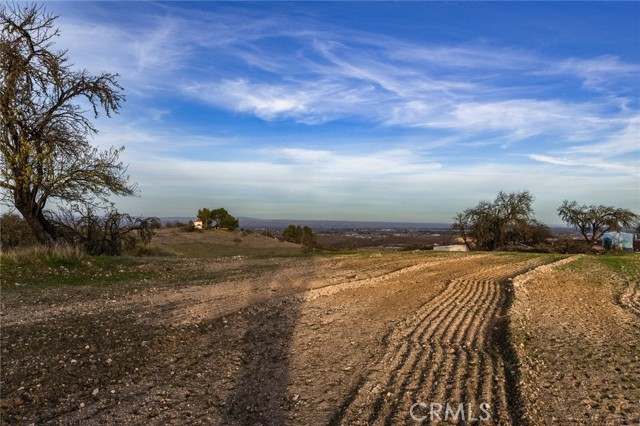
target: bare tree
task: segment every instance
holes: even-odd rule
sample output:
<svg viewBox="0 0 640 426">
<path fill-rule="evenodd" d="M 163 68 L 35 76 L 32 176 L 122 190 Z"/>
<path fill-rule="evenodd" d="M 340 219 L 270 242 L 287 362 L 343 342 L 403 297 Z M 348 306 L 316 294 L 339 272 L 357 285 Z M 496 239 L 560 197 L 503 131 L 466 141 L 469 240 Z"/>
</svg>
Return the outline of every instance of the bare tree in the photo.
<svg viewBox="0 0 640 426">
<path fill-rule="evenodd" d="M 557 210 L 562 221 L 577 228 L 590 246 L 595 245 L 606 232 L 613 231 L 619 231 L 625 229 L 630 229 L 638 225 L 639 215 L 635 214 L 631 210 L 601 205 L 580 205 L 575 201 L 571 201 L 565 200 L 561 206 Z"/>
<path fill-rule="evenodd" d="M 135 187 L 128 184 L 126 168 L 118 159 L 122 148 L 100 151 L 90 145 L 88 138 L 97 131 L 90 118 L 97 118 L 102 110 L 108 117 L 113 112 L 117 112 L 124 99 L 114 74 L 103 73 L 97 76 L 90 75 L 86 70 L 72 70 L 66 51 L 53 51 L 54 39 L 60 32 L 54 25 L 56 16 L 50 14 L 41 6 L 0 5 L 0 119 L 2 127 L 0 134 L 0 170 L 3 201 L 13 204 L 25 219 L 40 242 L 50 244 L 59 238 L 56 228 L 49 219 L 45 209 L 48 202 L 93 204 L 105 201 L 110 194 L 129 196 L 135 194 Z M 81 106 L 81 102 L 90 105 L 91 114 Z"/>
<path fill-rule="evenodd" d="M 460 232 L 468 248 L 474 248 L 478 250 L 497 250 L 507 246 L 520 244 L 531 245 L 541 242 L 550 236 L 550 232 L 546 226 L 533 218 L 533 211 L 532 207 L 533 195 L 527 191 L 512 193 L 507 193 L 500 191 L 493 202 L 481 201 L 476 207 L 467 209 L 462 213 L 458 213 L 454 219 L 453 230 Z"/>
</svg>

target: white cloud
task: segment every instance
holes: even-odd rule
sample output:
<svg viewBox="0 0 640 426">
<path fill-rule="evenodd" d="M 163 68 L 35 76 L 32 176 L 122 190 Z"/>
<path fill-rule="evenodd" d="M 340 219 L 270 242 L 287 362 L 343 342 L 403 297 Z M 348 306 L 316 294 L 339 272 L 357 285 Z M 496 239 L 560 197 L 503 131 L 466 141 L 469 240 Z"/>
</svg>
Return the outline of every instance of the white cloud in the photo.
<svg viewBox="0 0 640 426">
<path fill-rule="evenodd" d="M 456 106 L 450 116 L 445 116 L 441 121 L 437 121 L 432 125 L 452 128 L 467 129 L 475 131 L 504 131 L 511 139 L 522 140 L 540 134 L 561 134 L 567 140 L 590 134 L 605 125 L 595 118 L 597 110 L 590 105 L 576 105 L 557 100 L 514 99 L 496 102 L 475 103 L 461 103 Z"/>
<path fill-rule="evenodd" d="M 618 120 L 626 124 L 622 129 L 607 136 L 603 142 L 589 142 L 566 147 L 550 151 L 548 154 L 529 154 L 528 158 L 540 162 L 586 170 L 604 170 L 616 173 L 626 174 L 640 178 L 640 116 L 636 115 L 624 120 Z M 640 191 L 640 180 L 638 187 Z"/>
<path fill-rule="evenodd" d="M 222 108 L 228 108 L 237 112 L 250 113 L 265 120 L 273 120 L 284 117 L 305 117 L 309 105 L 318 94 L 297 90 L 291 90 L 283 86 L 260 84 L 251 84 L 242 78 L 237 80 L 224 80 L 217 85 L 202 86 L 198 84 L 183 87 L 185 92 L 208 101 Z"/>
<path fill-rule="evenodd" d="M 555 76 L 559 79 L 583 81 L 585 87 L 605 89 L 613 84 L 625 88 L 627 98 L 638 77 L 637 65 L 626 63 L 613 55 L 588 58 L 549 58 L 519 49 L 477 42 L 422 45 L 383 35 L 319 24 L 311 18 L 293 19 L 286 16 L 221 8 L 215 12 L 188 12 L 172 5 L 164 5 L 157 11 L 128 19 L 138 21 L 136 26 L 85 20 L 63 20 L 63 45 L 70 48 L 80 66 L 122 73 L 128 92 L 147 97 L 151 88 L 204 101 L 217 108 L 253 115 L 265 121 L 289 120 L 312 125 L 343 119 L 357 119 L 393 127 L 415 127 L 467 132 L 502 132 L 505 140 L 518 141 L 540 133 L 567 140 L 615 130 L 609 119 L 616 114 L 608 97 L 571 102 L 548 93 L 538 100 L 537 95 L 548 90 L 548 81 L 537 85 L 531 78 L 535 76 Z M 624 95 L 615 99 L 621 109 L 627 100 Z M 276 38 L 282 40 L 275 49 L 269 41 Z M 565 84 L 557 79 L 553 84 Z"/>
<path fill-rule="evenodd" d="M 327 150 L 320 150 L 297 148 L 283 148 L 281 149 L 275 149 L 273 152 L 277 154 L 282 153 L 283 157 L 300 163 L 313 164 L 322 161 L 330 161 L 336 158 L 335 154 Z"/>
<path fill-rule="evenodd" d="M 336 27 L 309 17 L 302 19 L 221 5 L 216 12 L 186 12 L 176 4 L 142 5 L 133 15 L 107 22 L 88 15 L 79 19 L 63 18 L 61 48 L 69 48 L 72 61 L 93 71 L 120 72 L 132 109 L 125 118 L 100 123 L 99 146 L 127 145 L 123 158 L 131 164 L 132 179 L 139 182 L 144 198 L 125 201 L 130 205 L 150 203 L 158 209 L 147 214 L 190 214 L 176 209 L 199 207 L 202 197 L 216 200 L 208 205 L 236 204 L 239 215 L 256 215 L 255 211 L 305 212 L 310 218 L 341 211 L 351 219 L 401 217 L 412 220 L 443 220 L 483 198 L 492 198 L 498 190 L 531 190 L 545 208 L 540 218 L 554 222 L 554 209 L 565 197 L 638 209 L 640 123 L 637 95 L 638 66 L 613 55 L 589 57 L 544 57 L 544 49 L 534 52 L 476 41 L 461 43 L 416 43 L 381 34 Z M 177 100 L 187 110 L 198 101 L 199 116 L 230 111 L 267 121 L 291 121 L 297 132 L 279 144 L 272 135 L 253 139 L 231 125 L 223 137 L 207 133 L 205 119 L 200 133 L 180 123 L 168 102 L 158 105 L 158 97 Z M 366 127 L 367 135 L 387 132 L 387 141 L 366 144 L 351 126 L 336 141 L 313 133 L 334 120 Z M 497 155 L 490 145 L 515 146 L 521 141 L 524 146 Z M 168 194 L 182 201 L 167 205 Z M 445 150 L 446 146 L 457 148 L 456 156 Z M 411 136 L 392 135 L 392 129 Z"/>
</svg>

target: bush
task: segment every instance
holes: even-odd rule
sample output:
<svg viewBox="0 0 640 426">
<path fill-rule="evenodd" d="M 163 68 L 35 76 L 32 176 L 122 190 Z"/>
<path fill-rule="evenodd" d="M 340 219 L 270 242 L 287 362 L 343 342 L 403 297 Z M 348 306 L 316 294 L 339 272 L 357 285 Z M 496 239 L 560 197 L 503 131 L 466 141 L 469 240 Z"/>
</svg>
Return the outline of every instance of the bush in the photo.
<svg viewBox="0 0 640 426">
<path fill-rule="evenodd" d="M 63 211 L 55 217 L 53 221 L 59 229 L 59 233 L 67 243 L 80 247 L 89 255 L 119 255 L 131 250 L 139 243 L 147 244 L 151 241 L 153 234 L 153 229 L 156 229 L 159 223 L 159 219 L 154 217 L 144 218 L 136 218 L 124 213 L 120 213 L 116 210 L 107 210 L 103 216 L 98 216 L 93 209 L 73 206 L 67 210 Z"/>
<path fill-rule="evenodd" d="M 552 251 L 564 254 L 592 254 L 598 251 L 591 247 L 585 240 L 578 240 L 567 237 L 564 237 L 552 242 L 551 247 L 552 247 Z"/>
<path fill-rule="evenodd" d="M 26 221 L 16 214 L 7 213 L 0 216 L 0 247 L 4 250 L 8 250 L 35 245 L 37 242 L 31 230 Z"/>
<path fill-rule="evenodd" d="M 316 248 L 317 240 L 311 228 L 307 226 L 302 227 L 299 225 L 289 225 L 283 232 L 283 239 L 288 242 L 296 243 L 297 244 L 301 244 L 303 251 L 308 252 L 312 251 Z"/>
</svg>

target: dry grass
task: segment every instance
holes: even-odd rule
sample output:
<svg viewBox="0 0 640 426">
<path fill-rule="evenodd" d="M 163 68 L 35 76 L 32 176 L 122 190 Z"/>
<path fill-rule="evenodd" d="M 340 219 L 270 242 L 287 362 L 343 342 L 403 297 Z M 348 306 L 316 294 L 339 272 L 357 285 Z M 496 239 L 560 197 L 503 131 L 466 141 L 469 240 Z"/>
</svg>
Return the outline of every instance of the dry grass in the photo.
<svg viewBox="0 0 640 426">
<path fill-rule="evenodd" d="M 86 256 L 79 247 L 67 244 L 57 244 L 51 247 L 42 245 L 37 245 L 5 251 L 1 254 L 2 259 L 6 261 L 21 264 L 25 263 L 34 264 L 38 264 L 50 266 L 57 266 L 80 263 Z"/>
<path fill-rule="evenodd" d="M 249 256 L 253 257 L 276 256 L 288 256 L 300 254 L 301 250 L 300 245 L 280 241 L 276 239 L 253 233 L 222 230 L 212 230 L 196 232 L 185 232 L 179 229 L 163 229 L 156 232 L 153 242 L 157 247 L 168 249 L 183 257 L 206 258 L 232 256 Z"/>
</svg>

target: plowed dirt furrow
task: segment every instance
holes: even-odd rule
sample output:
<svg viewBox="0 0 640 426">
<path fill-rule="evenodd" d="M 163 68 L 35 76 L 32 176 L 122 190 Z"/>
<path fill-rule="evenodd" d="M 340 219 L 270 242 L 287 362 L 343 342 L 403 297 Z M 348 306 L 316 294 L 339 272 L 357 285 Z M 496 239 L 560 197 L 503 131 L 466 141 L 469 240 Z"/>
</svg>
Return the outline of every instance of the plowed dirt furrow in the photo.
<svg viewBox="0 0 640 426">
<path fill-rule="evenodd" d="M 477 314 L 474 319 L 473 326 L 468 329 L 462 341 L 463 345 L 463 349 L 466 354 L 466 369 L 464 369 L 464 374 L 460 373 L 456 382 L 456 387 L 446 400 L 459 401 L 467 407 L 474 407 L 477 409 L 482 400 L 477 399 L 477 392 L 480 387 L 481 380 L 480 375 L 480 356 L 484 354 L 484 336 L 486 332 L 487 322 L 482 321 L 486 318 L 491 318 L 500 305 L 501 294 L 497 288 L 498 284 L 484 281 L 483 284 L 489 287 L 494 287 L 490 293 L 490 299 L 477 310 Z"/>
<path fill-rule="evenodd" d="M 457 357 L 455 365 L 460 366 L 466 366 L 466 368 L 456 368 L 453 372 L 451 379 L 448 383 L 446 394 L 443 400 L 450 401 L 459 401 L 459 403 L 464 403 L 463 397 L 464 379 L 468 376 L 469 362 L 467 350 L 459 349 L 456 353 Z"/>
<path fill-rule="evenodd" d="M 485 293 L 490 291 L 488 283 L 483 282 L 478 285 L 465 285 L 465 283 L 456 283 L 455 288 L 463 288 L 474 289 L 474 293 L 470 294 L 469 298 L 459 301 L 457 305 L 465 305 L 464 315 L 448 315 L 450 322 L 449 326 L 435 327 L 435 330 L 448 330 L 448 336 L 444 340 L 444 346 L 451 346 L 458 342 L 462 342 L 462 346 L 468 345 L 466 339 L 474 334 L 478 324 L 477 313 L 487 309 L 484 304 L 478 302 L 486 297 Z M 420 356 L 414 357 L 415 360 L 407 370 L 411 373 L 422 371 L 421 375 L 407 374 L 400 388 L 404 393 L 392 403 L 384 424 L 394 424 L 399 420 L 396 414 L 400 406 L 405 414 L 409 412 L 411 401 L 415 401 L 416 392 L 419 388 L 419 384 L 423 385 L 425 375 L 429 375 L 430 362 L 433 352 L 426 343 L 422 341 L 422 345 L 414 346 L 414 349 L 423 352 Z M 457 386 L 452 390 L 456 400 L 460 400 L 463 392 L 461 386 Z M 457 369 L 455 382 L 459 384 L 466 372 L 462 369 Z M 430 340 L 437 341 L 440 336 L 431 333 Z M 466 365 L 466 349 L 461 355 L 464 359 L 461 363 Z M 420 336 L 428 335 L 426 329 Z M 490 302 L 494 302 L 496 291 Z M 433 321 L 440 324 L 441 322 Z"/>
<path fill-rule="evenodd" d="M 462 335 L 471 325 L 475 318 L 473 308 L 484 302 L 484 298 L 488 295 L 484 294 L 482 286 L 477 283 L 473 282 L 471 283 L 461 283 L 461 285 L 467 286 L 473 289 L 473 293 L 466 299 L 459 302 L 459 308 L 456 314 L 456 320 L 445 330 L 435 334 L 434 337 L 440 339 L 443 345 L 456 345 L 461 343 Z"/>
<path fill-rule="evenodd" d="M 501 293 L 496 283 L 487 282 L 483 283 L 486 285 L 489 292 L 489 296 L 485 303 L 479 304 L 475 309 L 475 314 L 473 324 L 467 331 L 462 340 L 463 344 L 471 348 L 482 348 L 483 341 L 483 337 L 485 333 L 486 323 L 483 319 L 492 317 L 494 312 L 500 305 Z"/>
<path fill-rule="evenodd" d="M 485 424 L 501 425 L 511 423 L 503 361 L 499 352 L 492 347 L 493 326 L 506 301 L 506 287 L 500 282 L 539 265 L 539 260 L 535 259 L 507 263 L 508 259 L 492 259 L 497 265 L 484 266 L 449 282 L 439 294 L 419 308 L 415 315 L 387 336 L 387 348 L 377 364 L 382 366 L 369 374 L 339 418 L 338 424 L 350 425 L 355 424 L 385 425 L 404 424 L 411 421 L 410 412 L 413 403 L 422 403 L 421 408 L 435 404 L 443 410 L 420 420 L 425 424 L 439 424 L 440 419 L 451 424 L 464 424 L 480 414 L 480 404 L 484 404 L 492 417 L 485 420 Z M 447 404 L 451 405 L 451 411 L 446 413 Z"/>
<path fill-rule="evenodd" d="M 487 299 L 488 294 L 482 290 L 489 291 L 488 286 L 483 286 L 482 283 L 466 282 L 460 284 L 478 288 L 480 290 L 477 297 L 468 301 L 460 311 L 466 311 L 464 315 L 465 320 L 462 325 L 447 331 L 442 338 L 445 348 L 445 361 L 441 369 L 441 377 L 430 400 L 445 405 L 444 401 L 452 402 L 454 412 L 459 408 L 460 404 L 465 404 L 462 398 L 463 386 L 462 378 L 468 375 L 467 371 L 469 366 L 468 361 L 468 357 L 465 350 L 463 337 L 472 325 L 476 325 L 473 329 L 477 329 L 478 318 L 474 314 L 472 307 L 482 303 Z"/>
<path fill-rule="evenodd" d="M 468 357 L 468 364 L 469 366 L 466 372 L 466 376 L 464 377 L 463 388 L 460 398 L 461 401 L 471 407 L 479 407 L 479 402 L 477 398 L 477 391 L 480 386 L 480 360 L 479 351 L 470 349 L 466 349 Z"/>
<path fill-rule="evenodd" d="M 416 371 L 415 368 L 421 358 L 425 358 L 425 350 L 419 342 L 412 339 L 411 344 L 408 345 L 406 357 L 397 370 L 392 373 L 390 380 L 386 387 L 391 395 L 380 395 L 374 406 L 370 423 L 376 424 L 378 419 L 388 418 L 394 414 L 395 409 L 402 398 L 413 393 L 407 389 L 412 373 Z M 459 330 L 463 321 L 469 317 L 468 313 L 456 308 L 461 304 L 474 303 L 480 294 L 480 290 L 474 286 L 459 286 L 462 288 L 466 288 L 470 291 L 464 292 L 460 300 L 451 299 L 454 302 L 449 304 L 449 313 L 439 317 L 446 320 L 435 330 L 453 330 L 452 334 Z M 422 337 L 425 333 L 421 333 L 419 337 Z M 426 319 L 430 319 L 433 317 L 427 316 Z M 419 331 L 419 327 L 414 330 Z M 423 320 L 420 324 L 424 324 Z M 415 338 L 415 334 L 411 337 Z"/>
<path fill-rule="evenodd" d="M 434 298 L 433 303 L 423 305 L 415 316 L 402 328 L 388 336 L 387 341 L 396 342 L 396 346 L 384 353 L 384 357 L 376 364 L 382 366 L 375 369 L 350 405 L 352 409 L 343 420 L 343 424 L 356 424 L 364 418 L 369 420 L 364 424 L 373 422 L 379 417 L 378 412 L 385 410 L 385 399 L 391 396 L 390 391 L 399 374 L 408 375 L 407 367 L 412 366 L 412 348 L 414 343 L 422 341 L 425 333 L 429 330 L 436 330 L 445 322 L 445 327 L 456 318 L 450 314 L 457 309 L 457 300 L 467 298 L 472 289 L 465 286 L 457 286 L 449 284 L 444 291 Z M 413 351 L 413 357 L 417 356 L 417 351 Z M 369 414 L 364 413 L 363 410 L 368 410 Z"/>
<path fill-rule="evenodd" d="M 472 347 L 481 349 L 486 347 L 486 337 L 488 334 L 491 321 L 487 321 L 492 318 L 495 318 L 504 302 L 504 293 L 499 288 L 500 284 L 496 283 L 489 284 L 494 287 L 494 291 L 492 293 L 492 297 L 489 303 L 485 304 L 479 315 L 480 318 L 478 324 L 478 328 L 473 335 L 469 337 L 469 346 Z"/>
<path fill-rule="evenodd" d="M 369 390 L 364 392 L 359 392 L 351 405 L 354 409 L 349 420 L 345 419 L 345 424 L 356 424 L 363 417 L 367 418 L 367 414 L 362 412 L 365 410 L 369 411 L 367 424 L 371 424 L 380 417 L 379 413 L 387 411 L 388 398 L 392 396 L 394 392 L 399 396 L 401 389 L 397 385 L 396 381 L 410 375 L 410 367 L 415 365 L 420 359 L 419 355 L 423 348 L 416 348 L 420 339 L 416 339 L 415 334 L 423 330 L 413 330 L 408 339 L 391 351 L 386 352 L 384 358 L 380 363 L 383 367 L 371 374 L 364 388 Z M 445 299 L 444 303 L 437 308 L 437 324 L 454 319 L 446 314 L 456 309 L 452 297 Z M 423 323 L 431 316 L 425 316 L 419 324 Z M 392 340 L 396 337 L 392 335 Z M 455 291 L 454 295 L 459 293 Z"/>
<path fill-rule="evenodd" d="M 507 426 L 512 424 L 512 420 L 510 416 L 510 411 L 507 399 L 506 384 L 506 379 L 504 373 L 505 366 L 501 357 L 492 357 L 494 376 L 494 400 L 492 405 L 494 425 Z"/>
</svg>

